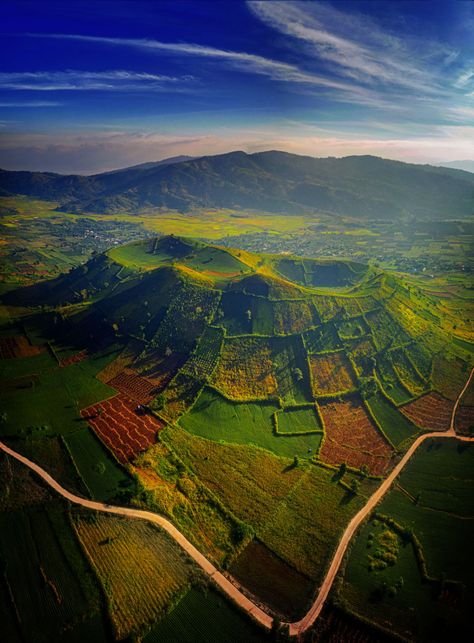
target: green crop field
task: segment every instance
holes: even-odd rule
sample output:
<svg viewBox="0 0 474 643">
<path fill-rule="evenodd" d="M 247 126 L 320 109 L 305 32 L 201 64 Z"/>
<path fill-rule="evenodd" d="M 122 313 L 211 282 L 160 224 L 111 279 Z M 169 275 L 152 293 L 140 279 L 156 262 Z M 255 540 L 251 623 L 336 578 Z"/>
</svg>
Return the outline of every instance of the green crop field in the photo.
<svg viewBox="0 0 474 643">
<path fill-rule="evenodd" d="M 2 603 L 2 611 L 7 612 L 7 627 L 12 637 L 9 641 L 35 640 L 42 643 L 57 639 L 58 634 L 70 632 L 70 640 L 82 640 L 107 641 L 107 635 L 100 611 L 100 595 L 92 574 L 75 540 L 64 509 L 57 508 L 0 513 L 0 551 L 3 569 L 1 582 L 2 592 L 7 594 L 8 600 Z"/>
<path fill-rule="evenodd" d="M 254 626 L 240 614 L 238 610 L 231 605 L 214 590 L 210 589 L 205 592 L 191 589 L 172 611 L 169 615 L 152 628 L 149 634 L 143 639 L 144 643 L 209 643 L 263 643 L 271 639 Z"/>
<path fill-rule="evenodd" d="M 367 406 L 387 437 L 394 446 L 398 448 L 405 443 L 418 435 L 419 430 L 408 418 L 399 411 L 386 399 L 384 395 L 379 392 L 367 399 Z"/>
<path fill-rule="evenodd" d="M 275 435 L 273 430 L 272 415 L 278 408 L 274 403 L 235 403 L 228 400 L 215 391 L 208 388 L 203 391 L 190 412 L 180 419 L 180 424 L 188 431 L 196 435 L 217 441 L 239 444 L 252 444 L 269 450 L 278 455 L 289 457 L 297 456 L 304 457 L 317 452 L 323 435 L 290 435 L 296 431 L 298 419 L 294 425 L 295 430 L 286 435 Z"/>
<path fill-rule="evenodd" d="M 83 428 L 66 436 L 64 440 L 72 459 L 92 497 L 101 500 L 109 500 L 122 490 L 129 489 L 132 485 L 132 481 L 120 465 L 116 462 L 89 428 Z"/>
<path fill-rule="evenodd" d="M 447 636 L 460 640 L 470 640 L 474 632 L 468 607 L 474 598 L 474 566 L 470 556 L 459 556 L 459 551 L 468 552 L 472 544 L 474 511 L 472 471 L 474 448 L 452 440 L 440 439 L 424 443 L 403 472 L 392 490 L 377 509 L 378 514 L 388 517 L 417 538 L 426 569 L 424 573 L 415 548 L 409 536 L 405 537 L 380 520 L 368 522 L 360 531 L 349 555 L 340 596 L 349 608 L 404 637 L 425 640 L 438 640 Z"/>
<path fill-rule="evenodd" d="M 316 409 L 313 405 L 313 407 L 288 407 L 281 411 L 277 412 L 275 417 L 278 432 L 282 434 L 288 434 L 312 432 L 323 432 L 322 422 Z"/>
</svg>

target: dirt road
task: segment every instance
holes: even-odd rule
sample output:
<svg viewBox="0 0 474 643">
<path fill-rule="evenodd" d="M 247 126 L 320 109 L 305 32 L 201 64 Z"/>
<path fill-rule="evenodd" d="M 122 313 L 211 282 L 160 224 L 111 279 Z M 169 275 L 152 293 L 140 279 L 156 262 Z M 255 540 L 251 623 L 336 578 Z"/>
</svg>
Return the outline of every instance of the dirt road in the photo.
<svg viewBox="0 0 474 643">
<path fill-rule="evenodd" d="M 144 510 L 114 506 L 80 497 L 65 489 L 41 467 L 10 448 L 0 441 L 0 449 L 28 467 L 41 477 L 54 490 L 72 503 L 94 510 L 136 519 L 146 520 L 159 526 L 169 533 L 172 537 L 229 597 L 265 628 L 270 629 L 272 625 L 272 617 L 255 604 L 229 581 L 219 570 L 198 551 L 172 523 L 160 515 Z M 426 440 L 434 437 L 455 438 L 463 441 L 474 442 L 474 437 L 457 436 L 455 432 L 455 419 L 458 406 L 474 375 L 474 367 L 465 385 L 455 402 L 452 412 L 449 431 L 427 433 L 418 437 L 389 475 L 369 499 L 364 507 L 353 517 L 341 538 L 325 578 L 314 602 L 305 616 L 299 621 L 289 624 L 290 635 L 299 635 L 308 629 L 318 617 L 326 600 L 351 539 L 359 526 L 372 511 L 385 494 L 420 445 Z"/>
</svg>

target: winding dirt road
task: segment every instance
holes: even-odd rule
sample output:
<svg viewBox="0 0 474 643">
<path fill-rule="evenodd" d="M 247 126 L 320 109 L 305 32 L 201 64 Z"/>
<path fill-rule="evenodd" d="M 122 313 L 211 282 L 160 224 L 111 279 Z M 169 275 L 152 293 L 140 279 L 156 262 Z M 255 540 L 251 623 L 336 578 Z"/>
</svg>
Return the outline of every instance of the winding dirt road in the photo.
<svg viewBox="0 0 474 643">
<path fill-rule="evenodd" d="M 90 509 L 131 518 L 146 520 L 157 525 L 166 531 L 229 597 L 259 623 L 267 629 L 271 629 L 273 620 L 271 616 L 255 604 L 236 587 L 209 561 L 191 543 L 169 520 L 155 513 L 138 509 L 114 506 L 80 497 L 70 492 L 64 488 L 40 466 L 13 450 L 0 441 L 0 449 L 29 468 L 42 478 L 52 489 L 72 503 Z M 418 437 L 400 461 L 367 502 L 365 506 L 353 517 L 342 536 L 322 585 L 316 598 L 308 612 L 300 621 L 289 624 L 290 634 L 296 636 L 307 630 L 317 619 L 327 598 L 350 541 L 360 524 L 371 512 L 389 489 L 395 479 L 405 466 L 420 444 L 430 438 L 448 437 L 471 442 L 474 438 L 456 435 L 454 426 L 456 413 L 461 399 L 468 387 L 474 375 L 474 367 L 465 385 L 455 402 L 452 412 L 449 431 L 427 433 Z"/>
</svg>

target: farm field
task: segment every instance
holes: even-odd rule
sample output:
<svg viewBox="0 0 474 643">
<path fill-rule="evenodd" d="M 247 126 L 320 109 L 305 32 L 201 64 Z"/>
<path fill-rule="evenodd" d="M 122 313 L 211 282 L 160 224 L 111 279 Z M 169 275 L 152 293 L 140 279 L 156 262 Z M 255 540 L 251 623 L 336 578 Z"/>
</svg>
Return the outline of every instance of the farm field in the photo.
<svg viewBox="0 0 474 643">
<path fill-rule="evenodd" d="M 376 370 L 377 375 L 383 389 L 388 397 L 390 397 L 396 405 L 404 404 L 412 399 L 413 397 L 412 393 L 403 385 L 394 369 L 392 364 L 388 357 L 386 357 L 378 360 Z"/>
<path fill-rule="evenodd" d="M 349 520 L 364 503 L 365 493 L 369 494 L 375 487 L 374 483 L 366 480 L 361 482 L 358 493 L 354 495 L 349 489 L 352 478 L 349 474 L 345 480 L 347 488 L 337 482 L 336 472 L 316 465 L 307 465 L 301 478 L 261 529 L 257 532 L 259 538 L 265 545 L 298 571 L 312 579 L 315 585 L 320 583 L 338 539 Z"/>
<path fill-rule="evenodd" d="M 29 470 L 2 454 L 0 458 L 0 555 L 2 562 L 2 573 L 0 583 L 0 594 L 3 599 L 0 604 L 0 634 L 3 640 L 14 643 L 33 639 L 41 643 L 66 638 L 75 641 L 88 639 L 105 643 L 108 639 L 107 625 L 104 616 L 99 588 L 85 557 L 74 535 L 66 505 L 52 496 L 47 488 L 40 484 Z"/>
<path fill-rule="evenodd" d="M 147 632 L 150 623 L 165 615 L 166 611 L 187 588 L 191 571 L 191 567 L 176 544 L 155 527 L 141 521 L 130 522 L 123 518 L 99 515 L 75 514 L 74 527 L 92 565 L 96 571 L 106 594 L 115 635 L 119 640 L 128 636 Z"/>
<path fill-rule="evenodd" d="M 285 617 L 293 620 L 302 615 L 302 608 L 309 602 L 314 590 L 313 582 L 309 578 L 298 572 L 277 556 L 258 540 L 252 540 L 233 563 L 229 570 L 233 577 L 252 593 Z"/>
<path fill-rule="evenodd" d="M 236 400 L 262 398 L 276 395 L 277 385 L 273 370 L 271 345 L 265 338 L 241 337 L 225 340 L 222 350 L 221 356 L 212 380 L 215 386 L 227 396 Z"/>
<path fill-rule="evenodd" d="M 107 382 L 109 386 L 110 386 L 118 391 L 128 398 L 139 403 L 149 403 L 155 396 L 156 384 L 142 377 L 137 373 L 131 369 L 125 369 L 119 373 Z"/>
<path fill-rule="evenodd" d="M 294 430 L 287 431 L 285 435 L 275 435 L 272 416 L 278 408 L 274 402 L 263 402 L 247 403 L 243 402 L 235 403 L 226 399 L 212 389 L 208 388 L 203 391 L 190 412 L 180 419 L 180 425 L 191 433 L 212 440 L 238 444 L 252 444 L 268 450 L 278 455 L 289 457 L 297 456 L 302 457 L 308 457 L 313 453 L 317 453 L 322 437 L 322 433 L 302 435 L 297 434 L 298 419 L 293 423 Z"/>
<path fill-rule="evenodd" d="M 278 433 L 287 434 L 314 432 L 322 432 L 323 428 L 319 414 L 315 406 L 310 406 L 306 407 L 288 407 L 280 411 L 277 411 L 274 419 Z"/>
<path fill-rule="evenodd" d="M 454 440 L 438 439 L 425 442 L 402 473 L 399 481 L 377 509 L 378 514 L 386 516 L 416 536 L 426 565 L 426 573 L 422 570 L 415 546 L 386 523 L 376 519 L 365 524 L 359 533 L 349 556 L 340 593 L 349 609 L 410 640 L 440 640 L 449 635 L 460 641 L 471 640 L 474 631 L 468 607 L 474 594 L 473 579 L 473 563 L 469 556 L 459 556 L 458 551 L 468 551 L 473 535 L 473 519 L 474 514 L 472 469 L 474 453 L 472 446 L 458 443 Z M 423 573 L 429 576 L 423 580 Z"/>
<path fill-rule="evenodd" d="M 137 410 L 136 402 L 121 394 L 80 411 L 82 416 L 94 430 L 96 434 L 114 454 L 118 461 L 124 464 L 156 442 L 157 434 L 164 424 L 144 410 Z"/>
<path fill-rule="evenodd" d="M 440 431 L 445 430 L 449 428 L 453 404 L 454 403 L 435 392 L 422 396 L 414 401 L 400 407 L 401 412 L 416 425 L 423 429 L 428 429 Z"/>
<path fill-rule="evenodd" d="M 320 402 L 320 408 L 325 427 L 325 436 L 320 453 L 321 460 L 334 465 L 345 463 L 356 468 L 366 467 L 371 474 L 382 475 L 389 469 L 393 453 L 393 449 L 381 434 L 373 422 L 365 409 L 361 399 L 353 397 L 340 402 L 324 401 Z"/>
<path fill-rule="evenodd" d="M 339 351 L 334 353 L 314 354 L 310 356 L 310 363 L 313 391 L 315 397 L 323 395 L 333 395 L 353 389 L 356 383 L 351 366 L 344 354 Z"/>
<path fill-rule="evenodd" d="M 177 237 L 162 237 L 118 248 L 59 278 L 53 284 L 7 295 L 8 319 L 0 331 L 0 339 L 22 335 L 32 350 L 22 358 L 5 354 L 0 361 L 0 437 L 44 467 L 64 486 L 83 496 L 154 511 L 167 517 L 203 554 L 283 618 L 302 617 L 329 564 L 340 537 L 349 522 L 422 429 L 420 416 L 430 429 L 444 424 L 471 365 L 465 346 L 451 341 L 447 328 L 434 325 L 428 302 L 412 336 L 408 322 L 416 297 L 399 275 L 343 261 L 313 262 L 296 258 L 232 251 Z M 155 551 L 150 534 L 158 533 L 159 547 L 171 545 L 160 532 L 137 533 L 137 524 L 79 512 L 74 523 L 101 582 L 102 607 L 110 614 L 114 628 L 105 634 L 113 638 L 162 637 L 182 606 L 199 605 L 202 579 L 182 557 Z M 447 465 L 438 460 L 414 481 L 402 477 L 384 502 L 393 497 L 393 512 L 403 511 L 414 525 L 414 512 L 457 514 L 469 499 L 456 479 L 441 474 L 439 484 L 447 493 L 437 495 L 429 472 L 460 465 L 453 456 Z M 402 563 L 405 586 L 418 553 L 382 521 L 370 527 L 364 543 L 375 575 L 383 573 L 383 552 L 393 547 Z M 234 609 L 226 603 L 222 624 L 216 616 L 208 634 L 226 640 Z M 459 422 L 469 424 L 471 390 L 460 408 Z M 40 510 L 49 497 L 34 493 L 26 511 Z M 249 621 L 234 627 L 251 641 Z M 47 310 L 32 307 L 46 296 Z M 434 537 L 423 542 L 423 548 L 434 547 Z M 462 516 L 461 534 L 471 518 Z M 31 294 L 30 312 L 22 307 Z M 447 497 L 456 498 L 446 512 Z M 183 572 L 172 578 L 174 565 Z M 5 622 L 16 631 L 10 615 Z M 366 547 L 371 530 L 373 546 Z M 438 353 L 432 361 L 431 344 Z M 194 628 L 196 640 L 203 634 Z"/>
<path fill-rule="evenodd" d="M 143 639 L 144 643 L 161 643 L 165 641 L 169 643 L 263 643 L 272 640 L 251 623 L 213 589 L 200 590 L 191 589 L 165 618 L 152 628 L 149 634 Z"/>
<path fill-rule="evenodd" d="M 91 496 L 95 499 L 104 500 L 110 500 L 117 495 L 119 491 L 132 487 L 132 481 L 89 428 L 83 428 L 65 437 L 64 441 L 72 459 L 79 472 L 84 483 Z"/>
<path fill-rule="evenodd" d="M 37 364 L 29 362 L 28 364 L 19 364 L 15 371 L 23 377 L 30 376 L 33 385 L 2 392 L 0 405 L 6 414 L 6 420 L 0 427 L 0 435 L 23 435 L 40 431 L 47 435 L 56 434 L 64 435 L 77 429 L 77 420 L 80 409 L 114 394 L 113 389 L 93 378 L 86 366 L 87 362 L 77 363 L 61 369 L 56 365 L 37 372 Z M 27 358 L 28 360 L 44 359 L 42 355 L 37 358 Z M 33 380 L 32 375 L 38 375 Z"/>
<path fill-rule="evenodd" d="M 419 429 L 401 412 L 403 407 L 396 408 L 381 392 L 377 392 L 366 400 L 366 405 L 388 439 L 397 449 L 400 449 L 419 433 Z"/>
</svg>

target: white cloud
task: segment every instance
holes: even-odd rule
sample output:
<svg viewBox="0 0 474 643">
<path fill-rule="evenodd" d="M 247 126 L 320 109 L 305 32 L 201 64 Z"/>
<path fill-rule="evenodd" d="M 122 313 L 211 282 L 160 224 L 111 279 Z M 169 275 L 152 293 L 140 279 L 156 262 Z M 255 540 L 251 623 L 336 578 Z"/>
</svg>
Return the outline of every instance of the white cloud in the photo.
<svg viewBox="0 0 474 643">
<path fill-rule="evenodd" d="M 68 90 L 76 91 L 81 90 L 120 91 L 143 90 L 160 91 L 172 89 L 179 90 L 182 84 L 190 84 L 194 80 L 192 76 L 183 76 L 179 77 L 123 70 L 92 71 L 74 70 L 58 71 L 6 72 L 0 72 L 0 88 L 11 90 L 48 91 Z"/>
<path fill-rule="evenodd" d="M 102 44 L 130 47 L 150 51 L 166 51 L 186 55 L 197 56 L 222 61 L 238 69 L 266 76 L 278 81 L 307 84 L 342 90 L 354 91 L 354 86 L 344 81 L 340 81 L 307 71 L 298 66 L 284 62 L 249 53 L 220 49 L 208 46 L 190 43 L 170 43 L 148 39 L 135 39 L 89 36 L 70 34 L 51 34 L 47 37 L 69 39 Z"/>
<path fill-rule="evenodd" d="M 406 42 L 389 33 L 382 30 L 366 16 L 362 17 L 340 11 L 325 3 L 291 2 L 263 2 L 259 0 L 252 0 L 247 3 L 251 11 L 263 22 L 281 33 L 297 40 L 305 45 L 307 53 L 330 64 L 335 73 L 368 84 L 382 84 L 435 94 L 441 92 L 441 86 L 431 71 L 421 64 L 424 58 L 442 54 L 444 59 L 450 54 L 444 46 L 436 46 L 431 42 L 423 56 L 409 49 Z"/>
</svg>

